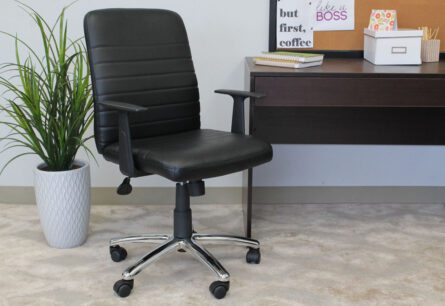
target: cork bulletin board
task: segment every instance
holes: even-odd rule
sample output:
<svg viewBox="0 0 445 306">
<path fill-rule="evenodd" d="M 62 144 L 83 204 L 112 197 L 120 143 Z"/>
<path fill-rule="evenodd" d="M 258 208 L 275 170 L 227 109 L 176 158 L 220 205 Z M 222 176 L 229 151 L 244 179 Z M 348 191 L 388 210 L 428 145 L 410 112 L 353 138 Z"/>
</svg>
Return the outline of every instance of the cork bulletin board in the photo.
<svg viewBox="0 0 445 306">
<path fill-rule="evenodd" d="M 412 28 L 416 29 L 421 26 L 428 26 L 434 28 L 440 27 L 439 37 L 437 38 L 441 40 L 441 51 L 445 51 L 445 0 L 355 0 L 355 30 L 351 31 L 326 31 L 314 32 L 314 50 L 363 50 L 363 29 L 368 26 L 370 14 L 372 9 L 393 9 L 397 10 L 398 28 Z M 275 50 L 276 40 L 276 4 L 277 0 L 270 0 L 270 23 L 269 50 Z"/>
</svg>

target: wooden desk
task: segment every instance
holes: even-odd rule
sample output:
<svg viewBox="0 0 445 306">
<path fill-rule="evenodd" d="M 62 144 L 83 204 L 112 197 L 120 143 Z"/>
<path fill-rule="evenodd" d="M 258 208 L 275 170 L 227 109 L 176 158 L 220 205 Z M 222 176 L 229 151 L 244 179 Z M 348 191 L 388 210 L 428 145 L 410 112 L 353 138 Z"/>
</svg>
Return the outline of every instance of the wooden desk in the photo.
<svg viewBox="0 0 445 306">
<path fill-rule="evenodd" d="M 445 61 L 414 66 L 376 66 L 361 59 L 346 59 L 326 58 L 322 66 L 303 69 L 293 69 L 253 65 L 252 58 L 246 58 L 246 89 L 267 94 L 266 98 L 256 100 L 252 99 L 246 107 L 246 119 L 248 120 L 249 134 L 259 137 L 273 144 L 350 144 L 445 145 Z M 244 180 L 243 205 L 246 236 L 251 237 L 252 204 L 255 200 L 255 191 L 252 185 L 254 170 L 245 171 Z"/>
</svg>

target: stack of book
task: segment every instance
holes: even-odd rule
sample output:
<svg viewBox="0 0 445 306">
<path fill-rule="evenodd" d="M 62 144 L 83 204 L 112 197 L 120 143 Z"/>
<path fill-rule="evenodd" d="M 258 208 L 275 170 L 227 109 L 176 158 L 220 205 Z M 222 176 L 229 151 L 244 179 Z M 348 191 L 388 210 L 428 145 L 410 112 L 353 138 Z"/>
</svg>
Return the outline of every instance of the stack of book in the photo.
<svg viewBox="0 0 445 306">
<path fill-rule="evenodd" d="M 320 54 L 303 53 L 285 52 L 264 52 L 259 56 L 254 58 L 254 64 L 259 65 L 274 66 L 292 68 L 304 68 L 316 66 L 320 66 L 322 64 L 324 55 Z"/>
</svg>

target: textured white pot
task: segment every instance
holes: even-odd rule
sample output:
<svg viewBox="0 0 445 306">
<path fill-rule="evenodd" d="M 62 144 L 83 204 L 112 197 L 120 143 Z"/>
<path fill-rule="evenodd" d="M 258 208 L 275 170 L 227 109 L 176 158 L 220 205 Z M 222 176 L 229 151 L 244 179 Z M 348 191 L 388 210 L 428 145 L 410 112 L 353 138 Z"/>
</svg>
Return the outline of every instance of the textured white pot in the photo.
<svg viewBox="0 0 445 306">
<path fill-rule="evenodd" d="M 72 248 L 81 245 L 85 242 L 87 237 L 90 213 L 90 169 L 87 163 L 75 160 L 74 164 L 81 167 L 77 169 L 67 171 L 53 172 L 41 170 L 47 165 L 42 163 L 36 168 L 34 180 L 35 194 L 41 222 L 46 240 L 51 247 L 60 248 Z"/>
</svg>

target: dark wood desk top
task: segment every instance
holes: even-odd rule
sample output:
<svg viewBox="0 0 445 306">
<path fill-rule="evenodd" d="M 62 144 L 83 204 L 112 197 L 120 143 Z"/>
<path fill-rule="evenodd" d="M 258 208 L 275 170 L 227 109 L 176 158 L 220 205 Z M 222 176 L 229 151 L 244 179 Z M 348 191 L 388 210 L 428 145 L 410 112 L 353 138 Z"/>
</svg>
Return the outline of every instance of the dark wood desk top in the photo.
<svg viewBox="0 0 445 306">
<path fill-rule="evenodd" d="M 377 66 L 363 59 L 347 58 L 326 58 L 321 66 L 299 69 L 285 68 L 265 66 L 255 65 L 252 57 L 246 58 L 248 72 L 253 76 L 304 76 L 308 77 L 313 76 L 319 76 L 366 77 L 400 77 L 407 78 L 411 77 L 434 78 L 445 78 L 445 61 L 441 61 L 436 63 L 425 63 L 421 65 L 407 66 Z"/>
</svg>

